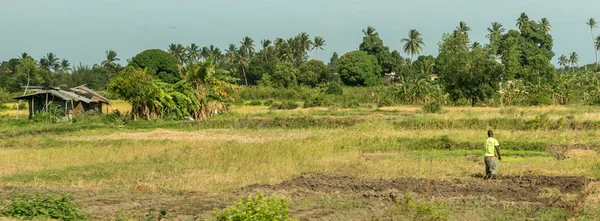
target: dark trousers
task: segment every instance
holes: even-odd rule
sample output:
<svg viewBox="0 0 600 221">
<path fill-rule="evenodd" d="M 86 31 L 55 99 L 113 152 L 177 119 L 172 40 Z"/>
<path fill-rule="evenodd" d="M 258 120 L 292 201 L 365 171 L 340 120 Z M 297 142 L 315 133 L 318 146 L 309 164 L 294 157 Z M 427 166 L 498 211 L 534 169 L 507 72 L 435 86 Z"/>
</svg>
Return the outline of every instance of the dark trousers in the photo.
<svg viewBox="0 0 600 221">
<path fill-rule="evenodd" d="M 486 169 L 486 177 L 484 178 L 493 178 L 497 173 L 497 166 L 496 159 L 495 157 L 491 158 L 487 158 L 487 157 L 483 160 L 485 161 Z"/>
</svg>

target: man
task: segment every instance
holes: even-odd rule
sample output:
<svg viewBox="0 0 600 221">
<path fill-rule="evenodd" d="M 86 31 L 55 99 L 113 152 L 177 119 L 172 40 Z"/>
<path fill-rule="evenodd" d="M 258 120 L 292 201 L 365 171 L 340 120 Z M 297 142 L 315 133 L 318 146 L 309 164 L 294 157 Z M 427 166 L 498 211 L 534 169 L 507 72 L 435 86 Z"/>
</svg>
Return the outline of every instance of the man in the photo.
<svg viewBox="0 0 600 221">
<path fill-rule="evenodd" d="M 499 149 L 499 142 L 494 138 L 493 137 L 493 131 L 489 129 L 488 133 L 488 137 L 485 142 L 484 147 L 484 160 L 486 167 L 486 175 L 484 179 L 496 179 L 497 170 L 496 155 L 500 161 L 502 160 Z"/>
</svg>

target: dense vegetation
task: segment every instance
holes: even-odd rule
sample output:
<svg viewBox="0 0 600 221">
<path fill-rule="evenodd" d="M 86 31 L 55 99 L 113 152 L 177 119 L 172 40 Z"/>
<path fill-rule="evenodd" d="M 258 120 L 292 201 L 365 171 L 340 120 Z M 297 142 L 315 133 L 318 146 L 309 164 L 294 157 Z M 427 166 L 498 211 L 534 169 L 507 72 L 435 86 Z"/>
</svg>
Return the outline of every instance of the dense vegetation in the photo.
<svg viewBox="0 0 600 221">
<path fill-rule="evenodd" d="M 487 43 L 471 42 L 469 34 L 470 28 L 466 22 L 460 22 L 455 30 L 448 30 L 439 43 L 438 57 L 421 55 L 425 43 L 417 29 L 410 30 L 407 37 L 399 40 L 404 44 L 403 51 L 408 57 L 402 57 L 401 53 L 386 46 L 375 28 L 369 27 L 363 31 L 364 37 L 357 50 L 348 52 L 340 56 L 335 52 L 327 64 L 318 60 L 310 59 L 309 52 L 322 50 L 327 41 L 320 37 L 311 38 L 309 34 L 303 32 L 289 38 L 264 39 L 259 44 L 249 37 L 242 38 L 238 45 L 232 44 L 224 51 L 212 45 L 208 46 L 171 44 L 166 51 L 158 49 L 145 50 L 128 61 L 127 68 L 118 64 L 119 59 L 116 52 L 110 50 L 106 52 L 106 60 L 92 66 L 79 64 L 73 68 L 67 59 L 60 59 L 53 52 L 36 61 L 26 53 L 17 58 L 2 62 L 0 66 L 0 93 L 23 91 L 22 86 L 39 85 L 47 86 L 66 85 L 71 86 L 85 84 L 94 89 L 104 91 L 109 96 L 122 98 L 133 104 L 132 115 L 139 117 L 181 118 L 185 117 L 204 118 L 227 110 L 236 86 L 243 86 L 244 90 L 257 91 L 249 86 L 256 86 L 279 91 L 292 90 L 298 92 L 310 90 L 301 88 L 318 88 L 312 94 L 296 100 L 304 101 L 323 94 L 321 88 L 332 88 L 340 84 L 350 87 L 367 87 L 372 96 L 371 101 L 383 106 L 398 104 L 428 104 L 435 102 L 444 105 L 537 105 L 578 103 L 599 104 L 598 63 L 579 66 L 579 57 L 576 52 L 558 57 L 558 68 L 550 62 L 555 56 L 550 22 L 545 18 L 535 21 L 523 13 L 516 21 L 516 29 L 507 30 L 501 23 L 493 22 L 488 30 Z M 592 18 L 586 23 L 590 28 L 594 43 L 594 52 L 600 51 L 600 36 L 593 37 L 597 22 Z M 384 85 L 385 75 L 393 76 L 391 83 Z M 270 99 L 274 97 L 246 96 L 250 99 Z M 0 106 L 10 98 L 4 94 L 0 99 Z"/>
</svg>

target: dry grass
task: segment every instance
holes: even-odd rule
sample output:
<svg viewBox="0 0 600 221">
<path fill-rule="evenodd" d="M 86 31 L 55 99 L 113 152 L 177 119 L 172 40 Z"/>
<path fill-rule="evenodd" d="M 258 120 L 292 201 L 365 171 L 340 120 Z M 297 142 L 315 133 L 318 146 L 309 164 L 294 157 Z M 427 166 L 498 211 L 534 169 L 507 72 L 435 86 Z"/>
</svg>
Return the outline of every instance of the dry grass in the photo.
<svg viewBox="0 0 600 221">
<path fill-rule="evenodd" d="M 188 131 L 184 132 L 158 129 L 153 131 L 126 133 L 115 131 L 107 135 L 84 135 L 42 138 L 30 137 L 22 142 L 23 148 L 0 148 L 0 178 L 4 185 L 57 186 L 101 190 L 120 189 L 143 192 L 147 191 L 178 190 L 220 193 L 253 184 L 275 184 L 294 177 L 302 173 L 317 173 L 349 175 L 373 179 L 407 177 L 441 179 L 472 179 L 473 174 L 483 173 L 484 167 L 477 151 L 415 151 L 389 148 L 388 140 L 398 138 L 418 139 L 446 135 L 456 141 L 483 142 L 487 128 L 479 130 L 400 130 L 374 117 L 375 121 L 343 129 L 309 129 L 295 130 L 273 129 L 266 130 L 242 129 Z M 549 157 L 534 156 L 528 157 L 517 157 L 506 155 L 500 165 L 500 173 L 506 175 L 521 175 L 528 174 L 553 175 L 593 176 L 600 157 L 596 154 L 586 154 L 586 157 L 574 157 L 559 161 Z M 554 144 L 600 144 L 599 131 L 509 131 L 497 130 L 496 134 L 500 142 L 509 141 L 543 142 Z M 490 112 L 498 114 L 499 108 L 464 108 L 449 108 L 445 117 L 458 117 L 467 112 L 482 116 Z M 572 110 L 564 107 L 523 108 L 530 113 Z M 265 107 L 244 107 L 233 108 L 242 113 L 266 112 Z M 127 110 L 126 103 L 114 102 L 113 108 Z M 36 148 L 35 145 L 50 141 L 52 148 Z M 386 151 L 374 151 L 370 148 L 387 145 Z M 419 108 L 411 107 L 394 109 L 417 112 Z M 366 145 L 360 142 L 374 142 Z"/>
</svg>

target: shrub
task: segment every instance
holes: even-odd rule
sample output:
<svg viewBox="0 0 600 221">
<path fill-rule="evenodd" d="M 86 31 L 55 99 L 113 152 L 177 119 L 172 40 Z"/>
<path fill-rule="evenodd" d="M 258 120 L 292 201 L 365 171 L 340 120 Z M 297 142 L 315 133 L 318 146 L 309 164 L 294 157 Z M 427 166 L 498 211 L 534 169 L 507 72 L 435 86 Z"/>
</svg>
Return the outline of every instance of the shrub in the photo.
<svg viewBox="0 0 600 221">
<path fill-rule="evenodd" d="M 87 213 L 77 207 L 71 200 L 70 196 L 66 195 L 58 195 L 51 193 L 45 194 L 37 194 L 32 197 L 21 194 L 17 194 L 8 202 L 4 202 L 0 211 L 0 215 L 22 219 L 44 218 L 48 218 L 62 220 L 88 220 L 89 218 Z"/>
<path fill-rule="evenodd" d="M 17 108 L 20 110 L 24 110 L 26 108 L 26 104 L 28 103 L 25 102 L 18 102 L 20 103 L 16 103 L 13 107 L 14 110 L 17 110 Z"/>
<path fill-rule="evenodd" d="M 64 116 L 64 111 L 59 105 L 51 104 L 50 104 L 47 111 L 43 111 L 43 110 L 39 111 L 34 115 L 33 120 L 35 122 L 52 123 L 56 123 L 60 121 Z"/>
<path fill-rule="evenodd" d="M 333 83 L 329 83 L 326 90 L 325 91 L 326 94 L 337 95 L 342 95 L 343 93 L 343 89 L 341 85 L 336 82 L 331 82 Z"/>
<path fill-rule="evenodd" d="M 305 100 L 304 103 L 304 108 L 316 107 L 331 106 L 332 104 L 330 100 L 326 100 L 323 96 L 314 96 L 310 98 Z"/>
<path fill-rule="evenodd" d="M 261 194 L 248 197 L 238 201 L 235 206 L 220 211 L 216 210 L 213 212 L 214 220 L 220 221 L 239 220 L 268 220 L 281 221 L 290 219 L 288 205 L 288 201 L 274 196 L 265 197 Z"/>
<path fill-rule="evenodd" d="M 360 106 L 360 102 L 356 100 L 351 99 L 347 99 L 343 101 L 342 106 L 344 108 L 356 108 Z"/>
<path fill-rule="evenodd" d="M 413 199 L 413 197 L 407 194 L 404 198 L 399 200 L 394 207 L 392 207 L 391 211 L 394 216 L 394 212 L 395 213 L 401 216 L 400 220 L 428 220 L 432 221 L 443 220 L 448 220 L 450 213 L 446 205 L 441 202 L 423 202 Z"/>
<path fill-rule="evenodd" d="M 285 101 L 282 103 L 276 103 L 271 106 L 270 109 L 279 110 L 290 110 L 295 109 L 299 107 L 299 105 L 293 101 Z"/>
<path fill-rule="evenodd" d="M 271 99 L 268 100 L 263 103 L 264 106 L 270 106 L 275 102 Z"/>
<path fill-rule="evenodd" d="M 377 106 L 380 107 L 392 106 L 393 102 L 390 98 L 383 98 L 385 99 L 381 99 L 378 103 Z"/>
<path fill-rule="evenodd" d="M 248 103 L 248 105 L 253 106 L 261 106 L 263 103 L 261 101 L 257 100 L 252 100 L 252 101 Z"/>
<path fill-rule="evenodd" d="M 443 110 L 442 109 L 440 104 L 441 103 L 433 101 L 435 102 L 431 102 L 424 105 L 423 110 L 426 113 L 439 113 Z"/>
</svg>

